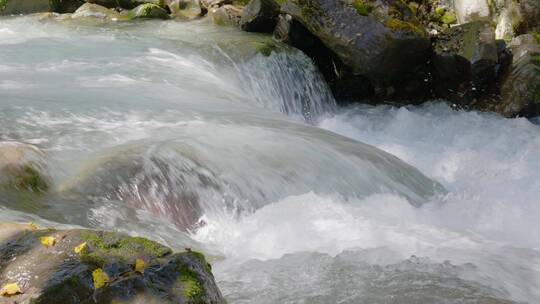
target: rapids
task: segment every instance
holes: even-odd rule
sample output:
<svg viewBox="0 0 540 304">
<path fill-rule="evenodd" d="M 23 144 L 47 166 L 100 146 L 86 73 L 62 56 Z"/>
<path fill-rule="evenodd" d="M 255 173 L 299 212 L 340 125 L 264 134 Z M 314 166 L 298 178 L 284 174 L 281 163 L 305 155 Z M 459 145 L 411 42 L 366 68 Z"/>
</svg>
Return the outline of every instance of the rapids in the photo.
<svg viewBox="0 0 540 304">
<path fill-rule="evenodd" d="M 230 303 L 536 303 L 540 301 L 540 126 L 526 119 L 505 119 L 489 114 L 458 112 L 441 102 L 406 108 L 359 106 L 339 108 L 309 58 L 283 45 L 270 45 L 276 51 L 267 57 L 268 37 L 212 26 L 206 19 L 189 22 L 155 21 L 109 24 L 29 16 L 0 19 L 0 140 L 33 144 L 43 149 L 56 190 L 40 197 L 29 198 L 13 192 L 0 193 L 0 220 L 34 221 L 46 225 L 112 229 L 149 237 L 178 249 L 188 246 L 203 250 L 213 256 L 215 279 Z M 175 205 L 185 200 L 195 201 L 200 208 L 195 225 L 178 225 Z"/>
</svg>

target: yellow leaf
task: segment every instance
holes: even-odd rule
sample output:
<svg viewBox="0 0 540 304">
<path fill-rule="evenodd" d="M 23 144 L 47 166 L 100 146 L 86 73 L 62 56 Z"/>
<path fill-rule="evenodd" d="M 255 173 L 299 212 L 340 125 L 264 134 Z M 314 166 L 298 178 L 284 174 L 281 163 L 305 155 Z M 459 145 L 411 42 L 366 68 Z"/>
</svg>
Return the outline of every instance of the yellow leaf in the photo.
<svg viewBox="0 0 540 304">
<path fill-rule="evenodd" d="M 46 247 L 50 247 L 55 245 L 56 241 L 57 240 L 53 237 L 48 236 L 46 237 L 41 237 L 40 240 L 42 244 Z"/>
<path fill-rule="evenodd" d="M 143 274 L 144 274 L 144 271 L 147 267 L 147 265 L 145 261 L 141 259 L 137 259 L 135 262 L 135 271 L 140 273 Z"/>
<path fill-rule="evenodd" d="M 87 249 L 87 242 L 85 242 L 75 247 L 74 250 L 75 253 L 80 254 L 86 253 Z"/>
<path fill-rule="evenodd" d="M 0 290 L 0 295 L 3 296 L 11 296 L 23 293 L 18 285 L 18 283 L 10 283 L 5 285 Z"/>
<path fill-rule="evenodd" d="M 94 283 L 94 288 L 97 289 L 101 288 L 102 287 L 109 282 L 109 278 L 107 274 L 101 268 L 97 268 L 99 269 L 94 270 L 92 274 Z"/>
<path fill-rule="evenodd" d="M 32 230 L 37 230 L 40 228 L 34 223 L 32 222 L 28 224 L 28 225 L 31 231 Z"/>
</svg>

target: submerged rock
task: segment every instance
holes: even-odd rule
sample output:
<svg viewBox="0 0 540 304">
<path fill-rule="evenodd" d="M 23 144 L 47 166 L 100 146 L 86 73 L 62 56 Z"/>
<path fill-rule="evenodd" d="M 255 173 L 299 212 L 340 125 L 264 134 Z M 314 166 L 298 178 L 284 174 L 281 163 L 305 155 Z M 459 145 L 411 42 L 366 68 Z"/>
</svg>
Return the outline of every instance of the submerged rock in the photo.
<svg viewBox="0 0 540 304">
<path fill-rule="evenodd" d="M 188 156 L 176 156 L 168 158 L 157 153 L 150 153 L 146 150 L 141 148 L 121 148 L 84 165 L 76 176 L 72 179 L 60 186 L 59 191 L 65 194 L 71 193 L 86 196 L 117 202 L 121 202 L 130 208 L 148 211 L 154 215 L 168 220 L 183 230 L 191 230 L 197 228 L 199 220 L 203 214 L 201 193 L 210 192 L 214 196 L 222 190 L 217 183 L 217 178 L 206 168 L 195 159 Z M 170 150 L 171 155 L 176 153 Z"/>
<path fill-rule="evenodd" d="M 84 230 L 59 230 L 49 229 L 39 230 L 33 225 L 0 223 L 0 286 L 13 283 L 21 290 L 17 294 L 0 298 L 11 303 L 177 303 L 225 303 L 211 272 L 211 267 L 202 254 L 191 251 L 173 254 L 171 249 L 160 244 L 140 237 L 130 237 L 120 233 Z"/>
<path fill-rule="evenodd" d="M 497 73 L 496 67 L 499 62 L 499 56 L 493 28 L 488 22 L 476 21 L 451 28 L 440 34 L 436 39 L 433 46 L 433 60 L 435 90 L 438 96 L 466 106 L 476 99 L 486 96 L 493 92 Z"/>
<path fill-rule="evenodd" d="M 532 35 L 523 35 L 515 38 L 511 42 L 510 47 L 514 56 L 511 68 L 502 80 L 501 93 L 500 97 L 492 101 L 480 103 L 475 106 L 478 110 L 493 111 L 501 114 L 506 117 L 523 116 L 531 117 L 540 115 L 540 45 Z"/>
<path fill-rule="evenodd" d="M 269 33 L 273 31 L 276 25 L 280 7 L 274 0 L 251 0 L 242 12 L 241 17 L 240 23 L 242 30 L 250 32 L 267 32 Z"/>
<path fill-rule="evenodd" d="M 50 178 L 46 175 L 45 154 L 35 146 L 14 142 L 0 142 L 0 187 L 5 187 L 14 188 L 20 191 L 43 192 L 48 190 L 51 183 Z"/>
<path fill-rule="evenodd" d="M 45 12 L 70 13 L 74 12 L 77 8 L 84 4 L 84 0 L 0 0 L 0 15 L 4 15 L 27 14 Z"/>
</svg>

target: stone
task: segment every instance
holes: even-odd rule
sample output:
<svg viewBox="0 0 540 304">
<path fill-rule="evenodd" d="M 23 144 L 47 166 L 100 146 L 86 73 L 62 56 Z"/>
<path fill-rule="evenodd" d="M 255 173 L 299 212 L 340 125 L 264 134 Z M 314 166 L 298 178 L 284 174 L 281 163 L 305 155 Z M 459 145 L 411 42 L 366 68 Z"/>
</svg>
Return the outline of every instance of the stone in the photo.
<svg viewBox="0 0 540 304">
<path fill-rule="evenodd" d="M 241 16 L 240 25 L 242 30 L 249 32 L 271 33 L 275 29 L 280 8 L 277 2 L 273 0 L 251 0 L 243 10 Z"/>
<path fill-rule="evenodd" d="M 458 19 L 459 23 L 468 23 L 472 21 L 483 20 L 487 20 L 491 18 L 491 10 L 490 5 L 488 0 L 454 0 L 454 4 Z"/>
<path fill-rule="evenodd" d="M 106 7 L 100 5 L 89 3 L 85 3 L 70 16 L 74 19 L 85 18 L 94 18 L 111 21 L 115 21 L 122 18 L 120 13 Z"/>
<path fill-rule="evenodd" d="M 522 35 L 513 39 L 509 46 L 514 56 L 512 66 L 502 80 L 500 97 L 491 101 L 478 104 L 474 107 L 480 110 L 497 112 L 506 117 L 524 116 L 528 117 L 532 117 L 540 115 L 540 45 L 532 35 Z"/>
<path fill-rule="evenodd" d="M 42 192 L 46 192 L 51 187 L 51 179 L 47 176 L 46 157 L 45 153 L 38 148 L 34 146 L 26 144 L 14 142 L 0 142 L 0 187 L 15 189 L 19 191 Z"/>
<path fill-rule="evenodd" d="M 171 249 L 160 244 L 140 237 L 131 237 L 120 233 L 86 230 L 71 230 L 37 229 L 29 225 L 5 223 L 0 223 L 0 269 L 0 286 L 10 283 L 17 283 L 23 293 L 9 297 L 10 303 L 161 303 L 186 303 L 217 304 L 225 302 L 214 280 L 210 265 L 202 254 L 191 250 L 183 253 L 172 253 Z M 47 247 L 40 242 L 43 238 L 55 240 L 54 245 Z M 142 272 L 136 270 L 137 260 L 143 261 L 146 266 Z M 83 244 L 84 250 L 75 251 Z"/>
<path fill-rule="evenodd" d="M 492 92 L 497 77 L 496 68 L 499 61 L 497 46 L 495 39 L 494 31 L 489 22 L 476 21 L 450 28 L 437 36 L 433 46 L 433 74 L 435 91 L 438 97 L 444 98 L 460 105 L 468 105 L 476 99 L 486 96 Z"/>
<path fill-rule="evenodd" d="M 127 13 L 128 19 L 169 19 L 170 17 L 167 11 L 163 8 L 155 4 L 149 3 L 145 3 L 147 4 L 142 4 L 136 7 Z"/>
<path fill-rule="evenodd" d="M 76 197 L 101 197 L 116 201 L 136 210 L 144 210 L 172 223 L 184 231 L 196 229 L 203 214 L 199 191 L 206 192 L 219 193 L 223 191 L 216 178 L 211 172 L 196 160 L 187 155 L 181 158 L 167 159 L 158 153 L 149 155 L 145 147 L 122 147 L 106 152 L 99 158 L 88 162 L 82 166 L 76 176 L 62 184 L 58 190 L 66 196 L 72 194 Z"/>
<path fill-rule="evenodd" d="M 84 0 L 0 0 L 0 15 L 10 15 L 27 14 L 47 12 L 68 13 L 72 13 L 79 7 L 84 4 Z"/>
<path fill-rule="evenodd" d="M 210 9 L 209 12 L 214 24 L 222 26 L 235 26 L 240 27 L 240 23 L 242 8 L 232 5 L 227 4 L 222 6 L 215 8 Z"/>
</svg>

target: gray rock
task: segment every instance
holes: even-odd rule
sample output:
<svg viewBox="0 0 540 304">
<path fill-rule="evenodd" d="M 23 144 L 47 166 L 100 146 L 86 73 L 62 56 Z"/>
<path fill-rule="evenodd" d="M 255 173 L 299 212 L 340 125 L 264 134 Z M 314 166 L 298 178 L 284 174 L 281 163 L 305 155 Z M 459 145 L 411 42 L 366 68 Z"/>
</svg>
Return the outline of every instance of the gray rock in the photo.
<svg viewBox="0 0 540 304">
<path fill-rule="evenodd" d="M 84 0 L 2 0 L 0 3 L 0 15 L 29 14 L 33 13 L 48 12 L 66 13 L 70 13 L 74 12 L 77 8 L 84 4 Z"/>
<path fill-rule="evenodd" d="M 357 75 L 362 75 L 375 82 L 390 82 L 401 77 L 406 71 L 414 66 L 425 62 L 425 52 L 430 46 L 429 38 L 427 34 L 414 17 L 410 8 L 400 1 L 356 1 L 350 4 L 333 0 L 289 0 L 283 4 L 281 10 L 290 15 L 304 26 L 314 35 L 321 40 L 323 44 L 331 50 Z"/>
<path fill-rule="evenodd" d="M 523 116 L 531 117 L 540 115 L 540 45 L 532 35 L 523 35 L 515 38 L 511 42 L 510 47 L 514 55 L 513 62 L 511 68 L 502 80 L 501 93 L 500 97 L 494 100 L 476 105 L 477 109 L 497 112 L 506 117 Z"/>
<path fill-rule="evenodd" d="M 225 302 L 214 280 L 210 266 L 202 254 L 191 251 L 173 254 L 170 248 L 144 238 L 132 237 L 117 233 L 86 230 L 58 230 L 50 229 L 38 230 L 34 227 L 17 224 L 0 223 L 0 269 L 0 286 L 10 283 L 16 283 L 20 288 L 22 293 L 4 298 L 12 303 L 172 303 L 200 303 L 216 304 Z M 101 271 L 106 275 L 103 286 L 100 287 L 95 275 Z M 53 238 L 55 243 L 48 247 L 43 244 L 42 238 Z M 136 268 L 137 260 L 144 261 L 144 267 Z M 84 243 L 80 252 L 76 252 L 75 248 Z"/>
<path fill-rule="evenodd" d="M 158 5 L 150 3 L 145 3 L 147 4 L 142 4 L 136 7 L 127 13 L 128 19 L 169 19 L 170 17 L 167 11 L 163 8 Z"/>
<path fill-rule="evenodd" d="M 434 70 L 433 74 L 436 92 L 439 97 L 445 98 L 459 104 L 466 105 L 477 99 L 489 94 L 493 88 L 496 78 L 497 65 L 499 61 L 498 52 L 493 29 L 489 22 L 476 21 L 447 29 L 436 38 L 433 47 L 433 62 Z"/>
<path fill-rule="evenodd" d="M 163 8 L 167 8 L 167 3 L 163 0 L 86 0 L 86 2 L 103 6 L 109 8 L 116 8 L 129 9 L 127 10 L 133 9 L 138 6 L 142 4 L 154 4 L 159 6 Z"/>
<path fill-rule="evenodd" d="M 242 12 L 240 23 L 242 30 L 250 32 L 256 32 L 269 33 L 273 31 L 276 25 L 280 7 L 279 7 L 278 3 L 273 0 L 251 0 Z"/>
</svg>

